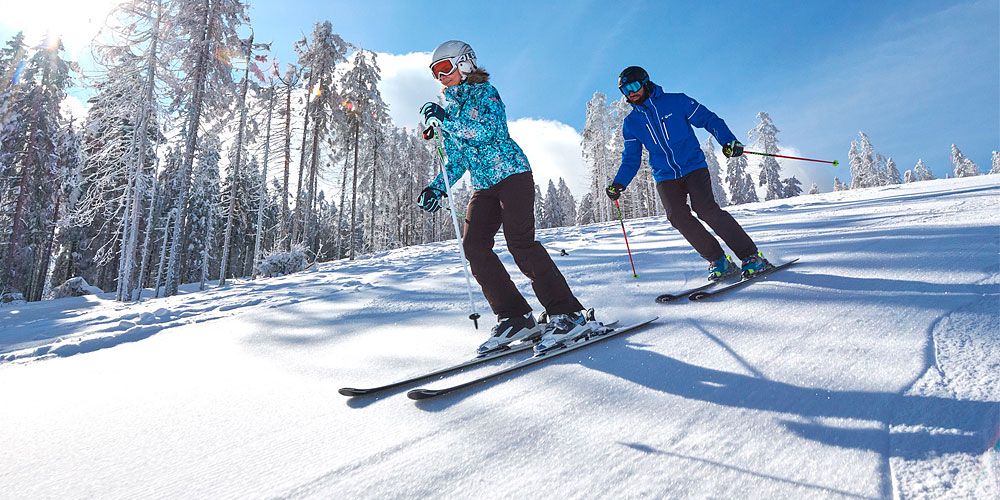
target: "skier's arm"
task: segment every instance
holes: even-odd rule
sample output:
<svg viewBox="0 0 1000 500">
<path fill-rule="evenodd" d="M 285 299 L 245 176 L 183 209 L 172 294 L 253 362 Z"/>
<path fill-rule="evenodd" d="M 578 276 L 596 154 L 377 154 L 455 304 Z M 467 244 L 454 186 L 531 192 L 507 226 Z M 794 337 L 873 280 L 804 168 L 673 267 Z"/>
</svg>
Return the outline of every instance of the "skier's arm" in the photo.
<svg viewBox="0 0 1000 500">
<path fill-rule="evenodd" d="M 442 130 L 453 137 L 477 146 L 483 144 L 495 142 L 500 139 L 500 135 L 506 131 L 506 118 L 505 107 L 496 90 L 487 93 L 482 99 L 475 103 L 470 103 L 473 107 L 466 113 L 467 117 L 452 117 L 442 123 Z"/>
<path fill-rule="evenodd" d="M 445 140 L 445 149 L 447 153 L 447 161 L 445 166 L 450 184 L 448 187 L 452 186 L 459 181 L 466 171 L 468 163 L 459 151 L 461 147 L 457 145 L 450 145 L 447 137 Z M 443 174 L 439 173 L 429 186 L 444 192 L 449 192 L 445 186 Z"/>
<path fill-rule="evenodd" d="M 641 164 L 642 146 L 640 142 L 629 129 L 626 121 L 623 125 L 622 131 L 624 142 L 624 148 L 621 165 L 613 181 L 623 186 L 627 186 L 635 176 Z"/>
<path fill-rule="evenodd" d="M 722 119 L 692 98 L 683 95 L 685 111 L 688 122 L 692 125 L 705 129 L 715 137 L 719 144 L 726 144 L 738 140 Z"/>
</svg>

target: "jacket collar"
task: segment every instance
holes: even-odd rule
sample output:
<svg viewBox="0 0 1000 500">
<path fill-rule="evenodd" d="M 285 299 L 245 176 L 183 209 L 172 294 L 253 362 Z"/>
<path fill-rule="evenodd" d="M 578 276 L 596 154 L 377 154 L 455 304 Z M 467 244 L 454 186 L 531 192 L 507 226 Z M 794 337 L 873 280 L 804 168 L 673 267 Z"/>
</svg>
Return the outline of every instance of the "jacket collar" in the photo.
<svg viewBox="0 0 1000 500">
<path fill-rule="evenodd" d="M 464 101 L 470 97 L 480 95 L 485 91 L 487 86 L 485 82 L 480 84 L 473 84 L 466 81 L 457 86 L 444 89 L 444 94 L 447 99 L 458 102 Z"/>
<path fill-rule="evenodd" d="M 649 96 L 647 98 L 641 105 L 636 105 L 631 103 L 631 101 L 628 101 L 631 106 L 636 110 L 642 110 L 639 108 L 649 108 L 651 100 L 660 96 L 664 94 L 663 88 L 656 84 L 652 84 L 652 89 Z"/>
</svg>

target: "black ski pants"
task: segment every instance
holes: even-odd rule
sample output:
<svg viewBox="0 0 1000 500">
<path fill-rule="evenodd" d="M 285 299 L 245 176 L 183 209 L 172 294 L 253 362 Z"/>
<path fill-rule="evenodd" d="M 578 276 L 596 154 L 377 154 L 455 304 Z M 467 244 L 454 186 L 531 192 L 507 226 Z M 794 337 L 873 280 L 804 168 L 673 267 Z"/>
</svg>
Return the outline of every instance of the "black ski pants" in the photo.
<svg viewBox="0 0 1000 500">
<path fill-rule="evenodd" d="M 709 170 L 705 168 L 701 168 L 678 179 L 657 182 L 656 187 L 670 222 L 703 258 L 709 261 L 715 261 L 723 256 L 724 252 L 720 244 L 692 214 L 691 210 L 717 234 L 735 254 L 741 260 L 757 253 L 757 247 L 737 221 L 727 212 L 722 209 L 714 199 Z M 689 195 L 691 202 L 690 208 L 687 201 Z"/>
<path fill-rule="evenodd" d="M 536 296 L 549 315 L 565 314 L 582 310 L 583 306 L 571 292 L 566 281 L 541 243 L 535 240 L 534 198 L 535 190 L 532 173 L 526 172 L 509 176 L 488 189 L 474 191 L 467 210 L 463 247 L 472 271 L 493 311 L 500 319 L 529 313 L 532 309 L 518 290 L 493 248 L 496 235 L 502 225 L 509 252 L 521 272 L 529 278 Z"/>
</svg>

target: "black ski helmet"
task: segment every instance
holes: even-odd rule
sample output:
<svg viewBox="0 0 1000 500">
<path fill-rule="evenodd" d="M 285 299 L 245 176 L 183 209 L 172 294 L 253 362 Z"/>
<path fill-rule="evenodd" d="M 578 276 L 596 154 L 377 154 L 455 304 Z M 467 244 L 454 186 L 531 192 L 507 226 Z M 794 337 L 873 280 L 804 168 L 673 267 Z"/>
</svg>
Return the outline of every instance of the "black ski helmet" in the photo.
<svg viewBox="0 0 1000 500">
<path fill-rule="evenodd" d="M 632 82 L 640 82 L 647 91 L 647 92 L 651 92 L 652 88 L 652 83 L 649 78 L 648 73 L 642 67 L 636 66 L 631 66 L 624 69 L 620 74 L 618 80 L 618 85 L 620 90 L 624 86 Z"/>
</svg>

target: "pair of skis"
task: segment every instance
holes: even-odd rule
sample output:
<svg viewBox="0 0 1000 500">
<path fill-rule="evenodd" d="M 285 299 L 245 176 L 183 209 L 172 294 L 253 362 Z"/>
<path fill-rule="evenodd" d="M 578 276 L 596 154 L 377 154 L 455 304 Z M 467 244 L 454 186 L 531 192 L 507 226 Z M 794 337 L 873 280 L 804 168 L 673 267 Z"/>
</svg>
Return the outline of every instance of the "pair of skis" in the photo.
<svg viewBox="0 0 1000 500">
<path fill-rule="evenodd" d="M 479 384 L 495 378 L 556 357 L 566 353 L 648 325 L 658 318 L 654 318 L 625 327 L 613 328 L 617 322 L 602 325 L 582 339 L 556 347 L 511 365 L 465 382 L 437 389 L 419 388 L 410 391 L 406 394 L 410 399 L 421 400 L 453 392 Z M 464 362 L 381 386 L 370 388 L 342 388 L 337 392 L 350 397 L 375 394 L 456 371 L 461 369 L 480 364 L 533 348 L 534 343 L 528 342 L 512 346 L 506 349 L 479 356 Z"/>
<path fill-rule="evenodd" d="M 779 270 L 786 268 L 796 263 L 800 259 L 797 258 L 776 266 L 772 265 L 748 277 L 742 277 L 737 281 L 726 284 L 725 280 L 715 281 L 711 281 L 705 284 L 674 294 L 664 294 L 657 297 L 655 302 L 662 303 L 667 303 L 681 299 L 685 297 L 692 301 L 698 301 L 710 298 L 731 290 L 739 288 L 749 283 L 760 279 Z M 721 287 L 715 288 L 720 285 Z"/>
</svg>

